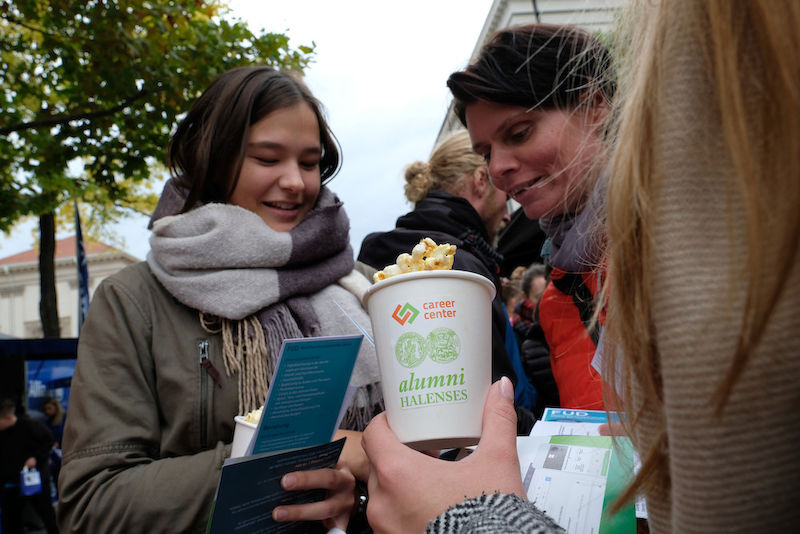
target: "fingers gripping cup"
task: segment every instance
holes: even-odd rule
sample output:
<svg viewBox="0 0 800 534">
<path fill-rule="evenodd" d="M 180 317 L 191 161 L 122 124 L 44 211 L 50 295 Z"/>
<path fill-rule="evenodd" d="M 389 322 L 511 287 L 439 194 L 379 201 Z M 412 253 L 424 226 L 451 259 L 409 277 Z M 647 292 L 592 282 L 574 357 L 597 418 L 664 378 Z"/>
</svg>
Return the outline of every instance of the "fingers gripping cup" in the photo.
<svg viewBox="0 0 800 534">
<path fill-rule="evenodd" d="M 371 318 L 379 364 L 388 423 L 400 440 L 410 446 L 420 450 L 462 447 L 476 444 L 480 439 L 483 407 L 491 380 L 491 302 L 495 294 L 494 284 L 484 277 L 470 272 L 433 270 L 406 273 L 379 281 L 367 291 L 364 300 Z"/>
</svg>

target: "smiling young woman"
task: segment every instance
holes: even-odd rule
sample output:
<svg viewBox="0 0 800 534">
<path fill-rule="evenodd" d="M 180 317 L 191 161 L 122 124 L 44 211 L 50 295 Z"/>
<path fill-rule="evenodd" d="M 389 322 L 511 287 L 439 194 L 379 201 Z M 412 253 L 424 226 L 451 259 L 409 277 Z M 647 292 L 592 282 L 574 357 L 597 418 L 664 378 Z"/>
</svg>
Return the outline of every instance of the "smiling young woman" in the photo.
<svg viewBox="0 0 800 534">
<path fill-rule="evenodd" d="M 223 74 L 195 101 L 171 140 L 167 155 L 172 173 L 151 220 L 152 232 L 148 259 L 105 279 L 96 291 L 81 336 L 65 435 L 58 513 L 62 532 L 136 532 L 145 529 L 158 532 L 204 532 L 223 462 L 230 456 L 235 418 L 263 405 L 283 339 L 360 333 L 348 316 L 368 328 L 370 321 L 358 298 L 371 282 L 355 271 L 349 240 L 349 220 L 339 199 L 325 184 L 339 168 L 339 150 L 316 99 L 296 76 L 266 67 L 242 67 Z M 343 418 L 341 435 L 348 437 L 339 468 L 309 471 L 283 478 L 286 490 L 327 489 L 325 502 L 279 507 L 271 511 L 276 521 L 322 520 L 325 526 L 346 528 L 354 502 L 354 475 L 366 481 L 366 459 L 360 446 L 360 433 L 374 414 L 382 410 L 377 363 L 372 346 L 362 345 L 350 384 L 357 391 Z"/>
<path fill-rule="evenodd" d="M 229 202 L 245 208 L 260 216 L 264 222 L 274 230 L 282 232 L 288 231 L 297 226 L 313 207 L 321 186 L 319 163 L 322 152 L 319 140 L 319 124 L 310 106 L 304 102 L 274 111 L 251 126 L 244 159 L 236 186 Z"/>
</svg>

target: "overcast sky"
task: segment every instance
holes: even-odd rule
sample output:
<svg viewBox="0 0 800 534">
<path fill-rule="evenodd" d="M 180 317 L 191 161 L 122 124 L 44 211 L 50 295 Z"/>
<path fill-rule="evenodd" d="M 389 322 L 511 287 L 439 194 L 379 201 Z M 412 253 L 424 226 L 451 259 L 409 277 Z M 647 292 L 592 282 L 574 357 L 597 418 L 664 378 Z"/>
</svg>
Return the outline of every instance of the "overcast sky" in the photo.
<svg viewBox="0 0 800 534">
<path fill-rule="evenodd" d="M 324 104 L 332 130 L 342 145 L 343 167 L 330 186 L 343 200 L 351 221 L 351 241 L 356 255 L 363 237 L 370 231 L 393 229 L 395 218 L 411 209 L 403 194 L 403 169 L 414 160 L 427 160 L 450 102 L 450 95 L 445 84 L 448 74 L 466 66 L 492 4 L 492 0 L 408 0 L 396 1 L 372 0 L 230 0 L 235 16 L 248 22 L 254 31 L 264 30 L 287 33 L 293 46 L 316 43 L 316 60 L 306 71 L 306 81 L 312 91 Z M 125 239 L 125 251 L 143 260 L 149 248 L 145 217 L 120 224 L 117 229 Z M 0 258 L 29 249 L 33 246 L 30 224 L 18 226 L 10 236 L 0 236 Z"/>
</svg>

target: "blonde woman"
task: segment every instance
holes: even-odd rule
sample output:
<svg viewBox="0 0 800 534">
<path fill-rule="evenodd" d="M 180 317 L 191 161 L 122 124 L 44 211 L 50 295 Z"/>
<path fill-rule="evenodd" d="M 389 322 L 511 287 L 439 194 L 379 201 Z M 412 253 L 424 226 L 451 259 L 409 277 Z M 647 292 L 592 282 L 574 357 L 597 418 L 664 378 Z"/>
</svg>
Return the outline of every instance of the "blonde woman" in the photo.
<svg viewBox="0 0 800 534">
<path fill-rule="evenodd" d="M 620 385 L 634 441 L 644 463 L 634 488 L 646 494 L 651 532 L 789 532 L 800 526 L 800 412 L 800 272 L 798 250 L 800 221 L 800 3 L 793 0 L 676 0 L 669 2 L 640 2 L 630 50 L 635 52 L 625 96 L 608 200 L 610 270 L 610 286 L 606 337 L 611 343 L 604 354 L 620 356 L 605 360 L 604 378 Z"/>
<path fill-rule="evenodd" d="M 800 525 L 800 411 L 800 316 L 798 250 L 800 235 L 800 40 L 800 4 L 791 0 L 680 0 L 653 2 L 636 2 L 628 73 L 607 200 L 610 284 L 605 339 L 604 377 L 623 397 L 630 433 L 644 464 L 630 491 L 645 493 L 651 533 L 677 532 L 790 532 Z M 505 378 L 492 386 L 484 412 L 484 435 L 475 453 L 460 462 L 445 464 L 401 448 L 379 416 L 364 433 L 364 445 L 371 459 L 370 502 L 377 532 L 399 520 L 429 532 L 456 532 L 463 524 L 468 532 L 526 532 L 552 532 L 555 527 L 524 497 L 515 446 L 509 385 Z M 398 512 L 378 526 L 378 512 L 390 513 L 389 502 Z M 393 463 L 414 474 L 413 481 L 392 469 Z"/>
<path fill-rule="evenodd" d="M 492 184 L 484 159 L 473 151 L 469 135 L 464 129 L 449 135 L 438 144 L 428 161 L 415 161 L 405 169 L 405 195 L 415 205 L 413 210 L 397 219 L 395 228 L 389 231 L 370 233 L 363 241 L 357 260 L 374 268 L 380 269 L 394 262 L 399 252 L 408 251 L 424 237 L 429 237 L 438 243 L 449 243 L 458 246 L 453 269 L 475 272 L 493 281 L 498 290 L 492 304 L 492 369 L 493 381 L 508 375 L 516 382 L 516 402 L 527 410 L 532 410 L 536 401 L 536 393 L 523 373 L 518 353 L 509 355 L 510 344 L 517 341 L 506 335 L 508 318 L 503 306 L 500 287 L 499 268 L 501 257 L 492 246 L 500 229 L 508 222 L 507 195 Z M 533 414 L 523 412 L 521 431 L 528 433 L 533 423 Z"/>
</svg>

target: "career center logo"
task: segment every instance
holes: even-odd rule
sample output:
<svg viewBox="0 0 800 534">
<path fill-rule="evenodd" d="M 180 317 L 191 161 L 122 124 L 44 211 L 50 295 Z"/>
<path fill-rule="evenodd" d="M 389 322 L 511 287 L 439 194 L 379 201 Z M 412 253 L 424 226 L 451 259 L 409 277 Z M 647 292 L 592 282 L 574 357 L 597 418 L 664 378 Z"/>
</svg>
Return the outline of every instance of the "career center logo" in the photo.
<svg viewBox="0 0 800 534">
<path fill-rule="evenodd" d="M 405 325 L 406 323 L 411 324 L 416 319 L 420 312 L 418 310 L 408 303 L 403 304 L 405 305 L 397 305 L 391 317 L 401 325 Z"/>
<path fill-rule="evenodd" d="M 442 327 L 435 329 L 426 337 L 414 332 L 408 332 L 401 335 L 395 345 L 396 359 L 403 367 L 410 368 L 417 367 L 427 358 L 438 363 L 449 363 L 457 359 L 460 353 L 461 344 L 458 335 L 451 329 Z"/>
</svg>

